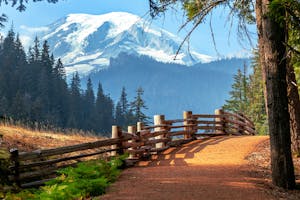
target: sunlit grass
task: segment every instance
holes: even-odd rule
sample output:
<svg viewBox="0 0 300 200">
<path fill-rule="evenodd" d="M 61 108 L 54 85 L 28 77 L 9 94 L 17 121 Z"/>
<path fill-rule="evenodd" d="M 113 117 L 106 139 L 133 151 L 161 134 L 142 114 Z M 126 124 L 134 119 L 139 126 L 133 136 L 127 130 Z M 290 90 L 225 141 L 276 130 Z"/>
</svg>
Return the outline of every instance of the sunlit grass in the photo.
<svg viewBox="0 0 300 200">
<path fill-rule="evenodd" d="M 95 141 L 100 139 L 104 139 L 104 138 L 80 131 L 76 132 L 75 131 L 67 133 L 49 131 L 35 130 L 19 126 L 12 125 L 0 124 L 0 135 L 2 135 L 2 146 L 6 146 L 8 148 L 18 148 L 25 151 L 36 149 L 43 149 L 54 148 L 64 146 L 77 144 L 86 142 L 90 142 Z"/>
</svg>

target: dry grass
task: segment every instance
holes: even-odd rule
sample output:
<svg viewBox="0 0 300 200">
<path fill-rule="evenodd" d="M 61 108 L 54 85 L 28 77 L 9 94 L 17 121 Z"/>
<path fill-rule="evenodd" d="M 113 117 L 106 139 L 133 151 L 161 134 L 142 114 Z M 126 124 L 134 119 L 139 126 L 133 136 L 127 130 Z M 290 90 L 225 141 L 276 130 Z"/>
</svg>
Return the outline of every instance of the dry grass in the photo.
<svg viewBox="0 0 300 200">
<path fill-rule="evenodd" d="M 82 143 L 95 141 L 100 139 L 104 139 L 103 137 L 99 137 L 89 134 L 85 135 L 81 133 L 79 134 L 68 134 L 56 132 L 46 131 L 38 131 L 25 128 L 21 127 L 8 125 L 0 124 L 0 135 L 2 135 L 2 140 L 1 147 L 9 149 L 13 148 L 17 148 L 21 151 L 29 151 L 37 149 L 46 149 L 77 144 Z"/>
</svg>

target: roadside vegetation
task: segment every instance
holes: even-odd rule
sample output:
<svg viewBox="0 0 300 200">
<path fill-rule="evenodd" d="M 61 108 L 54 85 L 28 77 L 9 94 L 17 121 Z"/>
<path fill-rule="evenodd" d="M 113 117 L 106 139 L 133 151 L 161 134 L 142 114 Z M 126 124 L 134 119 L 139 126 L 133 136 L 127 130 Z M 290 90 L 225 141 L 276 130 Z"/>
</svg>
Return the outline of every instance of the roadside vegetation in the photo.
<svg viewBox="0 0 300 200">
<path fill-rule="evenodd" d="M 54 179 L 49 181 L 43 186 L 37 189 L 28 189 L 22 190 L 18 192 L 9 192 L 0 194 L 0 198 L 8 200 L 35 200 L 42 199 L 46 200 L 50 199 L 61 200 L 81 199 L 100 195 L 104 193 L 106 188 L 112 183 L 116 180 L 120 173 L 120 170 L 123 165 L 126 155 L 111 159 L 110 161 L 96 160 L 80 163 L 75 167 L 70 167 L 62 169 L 57 172 L 58 176 Z"/>
</svg>

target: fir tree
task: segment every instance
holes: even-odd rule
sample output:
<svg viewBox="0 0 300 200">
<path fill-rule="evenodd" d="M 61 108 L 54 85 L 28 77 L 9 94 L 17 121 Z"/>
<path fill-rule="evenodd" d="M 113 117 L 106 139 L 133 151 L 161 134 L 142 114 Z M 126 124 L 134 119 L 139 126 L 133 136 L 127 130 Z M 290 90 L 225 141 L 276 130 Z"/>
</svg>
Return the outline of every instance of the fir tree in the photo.
<svg viewBox="0 0 300 200">
<path fill-rule="evenodd" d="M 76 72 L 73 76 L 71 82 L 70 92 L 69 105 L 69 114 L 68 118 L 67 127 L 74 128 L 80 128 L 82 116 L 81 118 L 81 108 L 82 110 L 81 103 L 81 96 L 80 81 L 79 74 Z"/>
<path fill-rule="evenodd" d="M 98 87 L 96 103 L 96 107 L 95 108 L 96 112 L 97 126 L 98 124 L 97 131 L 100 132 L 102 133 L 100 134 L 106 134 L 111 132 L 111 127 L 113 123 L 113 113 L 114 107 L 112 99 L 104 94 L 102 86 L 100 82 L 99 81 Z"/>
<path fill-rule="evenodd" d="M 254 58 L 253 56 L 251 66 L 253 70 L 253 72 L 249 78 L 249 91 L 247 95 L 249 100 L 249 105 L 245 111 L 247 116 L 251 118 L 255 125 L 257 133 L 260 134 L 266 134 L 268 133 L 267 118 L 265 106 L 265 101 L 263 89 L 264 88 L 263 84 L 261 67 L 259 64 L 259 55 L 257 51 L 254 52 Z"/>
<path fill-rule="evenodd" d="M 115 113 L 116 124 L 122 127 L 126 127 L 127 126 L 131 123 L 132 123 L 132 113 L 129 108 L 130 105 L 129 104 L 127 99 L 127 95 L 125 87 L 123 87 L 122 90 L 120 98 L 116 106 Z"/>
<path fill-rule="evenodd" d="M 95 96 L 94 94 L 92 82 L 90 78 L 88 78 L 87 84 L 84 96 L 83 103 L 84 103 L 83 108 L 84 106 L 83 112 L 83 116 L 84 124 L 83 128 L 86 130 L 94 130 L 96 127 L 96 123 L 95 116 L 96 118 L 95 111 Z"/>
<path fill-rule="evenodd" d="M 53 69 L 53 83 L 52 89 L 53 87 L 52 100 L 52 108 L 51 113 L 53 117 L 52 121 L 53 121 L 54 125 L 61 127 L 65 127 L 67 122 L 68 114 L 69 111 L 68 106 L 68 100 L 69 96 L 68 87 L 66 81 L 66 76 L 65 72 L 64 67 L 60 59 L 58 59 L 56 64 Z"/>
<path fill-rule="evenodd" d="M 226 104 L 222 107 L 226 110 L 233 112 L 240 112 L 244 114 L 250 118 L 254 123 L 258 134 L 265 134 L 268 132 L 267 127 L 267 119 L 265 106 L 265 102 L 263 90 L 263 84 L 261 68 L 259 64 L 259 56 L 257 52 L 254 52 L 254 56 L 252 60 L 251 66 L 254 72 L 249 76 L 247 76 L 246 70 L 244 65 L 244 71 L 238 70 L 237 74 L 234 77 L 234 82 L 232 86 L 232 91 L 230 91 L 230 99 L 226 100 Z"/>
<path fill-rule="evenodd" d="M 55 76 L 57 79 L 64 80 L 66 79 L 66 74 L 65 69 L 62 62 L 60 58 L 57 61 L 57 62 L 54 68 L 53 69 L 54 78 Z"/>
<path fill-rule="evenodd" d="M 36 61 L 40 61 L 40 55 L 41 57 L 40 48 L 40 43 L 38 37 L 35 37 L 33 49 L 33 60 Z"/>
<path fill-rule="evenodd" d="M 236 75 L 234 75 L 234 82 L 232 85 L 232 91 L 229 92 L 230 96 L 230 100 L 226 100 L 226 104 L 223 107 L 224 110 L 226 110 L 234 112 L 243 112 L 244 114 L 245 109 L 248 107 L 249 103 L 247 93 L 249 85 L 248 86 L 249 83 L 246 70 L 246 65 L 244 65 L 244 68 L 243 73 L 239 68 Z"/>
<path fill-rule="evenodd" d="M 148 122 L 149 117 L 144 114 L 143 110 L 148 109 L 145 104 L 145 102 L 142 98 L 144 91 L 141 87 L 139 87 L 136 92 L 137 93 L 136 97 L 135 97 L 133 102 L 131 102 L 131 111 L 133 114 L 133 120 L 135 123 L 138 122 L 144 122 L 144 123 Z"/>
</svg>

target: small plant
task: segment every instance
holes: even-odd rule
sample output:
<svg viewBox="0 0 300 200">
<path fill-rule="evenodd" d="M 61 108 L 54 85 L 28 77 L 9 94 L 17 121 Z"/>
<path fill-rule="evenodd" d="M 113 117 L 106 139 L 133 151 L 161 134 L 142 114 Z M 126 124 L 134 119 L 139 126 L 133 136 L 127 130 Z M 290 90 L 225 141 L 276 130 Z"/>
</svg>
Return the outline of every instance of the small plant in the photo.
<svg viewBox="0 0 300 200">
<path fill-rule="evenodd" d="M 80 199 L 93 196 L 98 196 L 104 193 L 106 188 L 113 182 L 116 180 L 120 173 L 120 168 L 122 167 L 125 156 L 120 156 L 122 157 L 114 158 L 108 162 L 102 160 L 98 160 L 81 163 L 78 164 L 77 167 L 70 167 L 62 169 L 58 171 L 59 176 L 52 180 L 47 182 L 46 185 L 41 187 L 37 190 L 24 190 L 17 194 L 8 194 L 5 199 L 10 200 L 26 200 L 35 200 L 39 199 L 48 200 L 63 200 Z"/>
<path fill-rule="evenodd" d="M 8 184 L 9 165 L 9 161 L 10 155 L 8 151 L 4 149 L 0 148 L 0 185 L 3 184 Z"/>
</svg>

